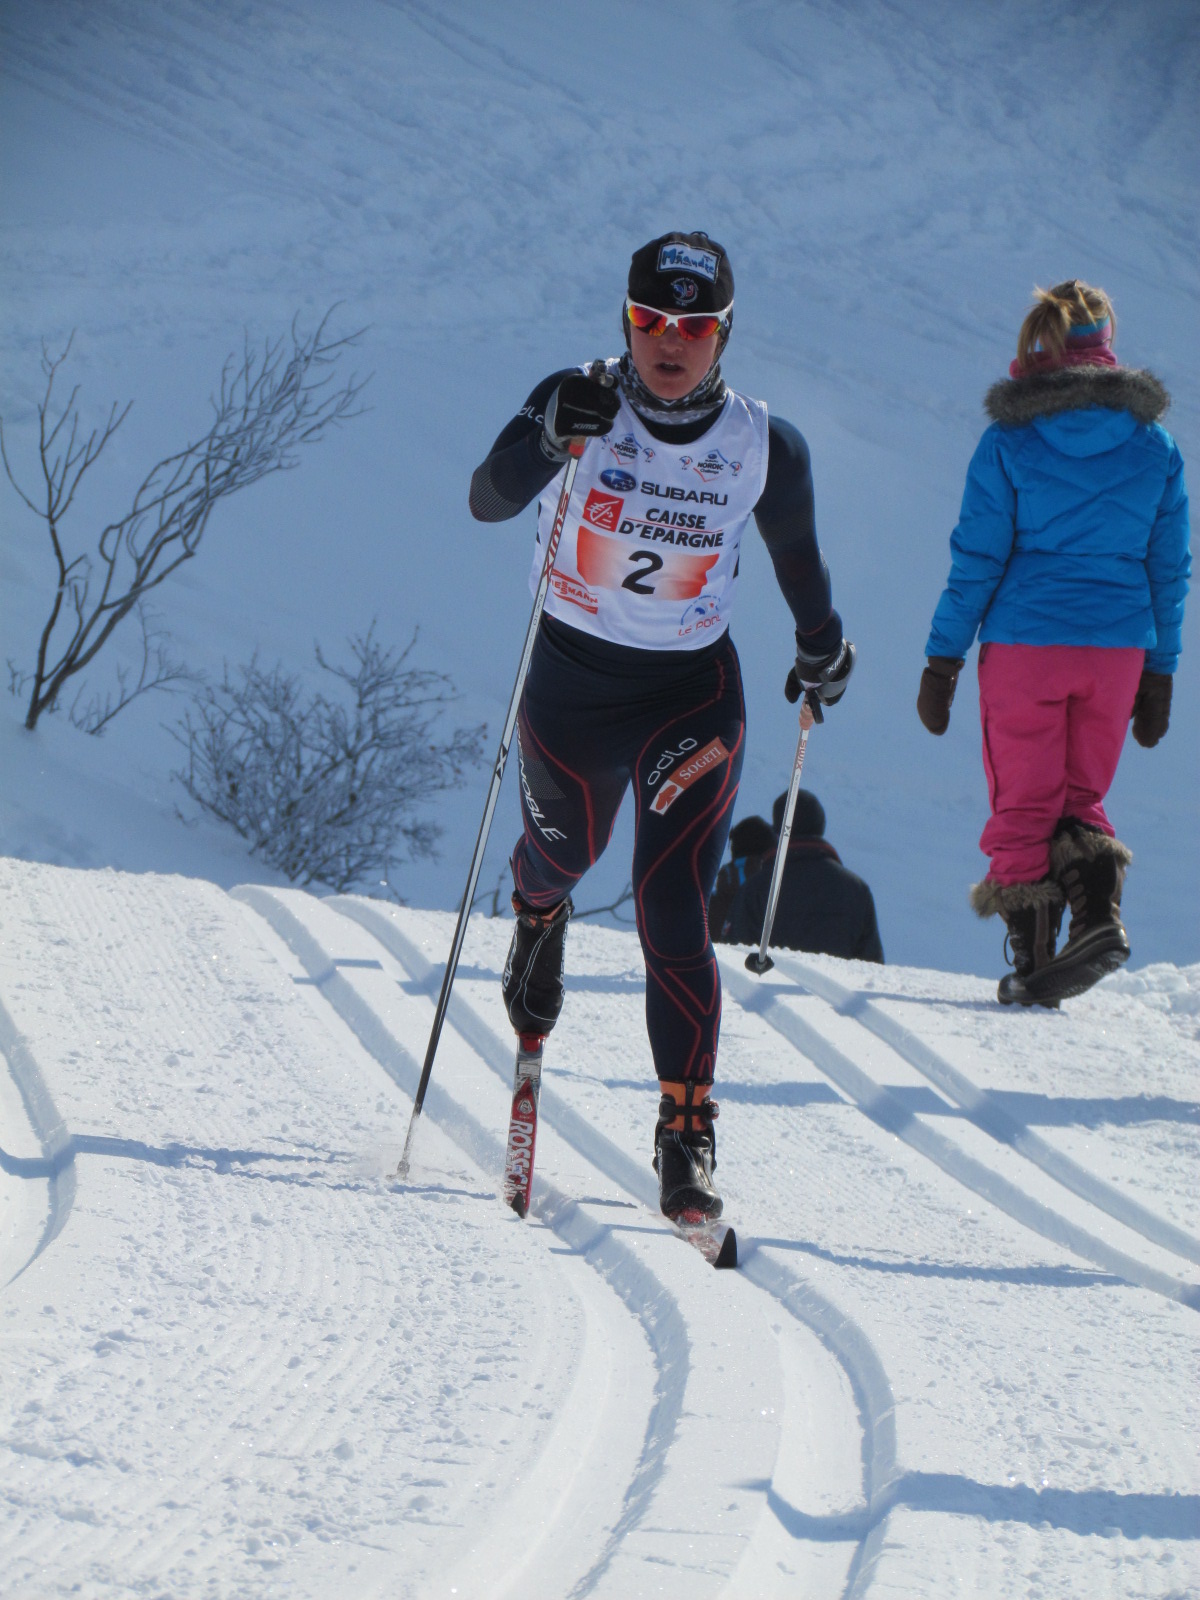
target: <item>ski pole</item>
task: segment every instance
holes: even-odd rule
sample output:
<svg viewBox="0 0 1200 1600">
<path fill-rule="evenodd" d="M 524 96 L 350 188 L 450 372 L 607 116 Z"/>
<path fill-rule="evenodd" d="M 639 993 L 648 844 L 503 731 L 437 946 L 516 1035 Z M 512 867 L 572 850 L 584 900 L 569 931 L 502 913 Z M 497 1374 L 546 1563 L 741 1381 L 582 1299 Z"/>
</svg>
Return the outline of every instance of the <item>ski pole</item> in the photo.
<svg viewBox="0 0 1200 1600">
<path fill-rule="evenodd" d="M 759 950 L 748 955 L 745 962 L 746 968 L 757 975 L 762 975 L 773 967 L 774 963 L 767 951 L 776 913 L 808 737 L 817 716 L 807 693 L 801 705 L 800 731 L 772 874 Z"/>
<path fill-rule="evenodd" d="M 484 811 L 437 1004 L 434 1019 L 403 1150 L 395 1175 L 402 1179 L 408 1175 L 412 1145 L 417 1122 L 421 1114 L 448 1005 L 484 853 L 502 781 L 522 693 L 578 466 L 587 440 L 578 437 L 572 441 L 563 484 L 526 635 L 518 673 L 511 696 Z"/>
</svg>

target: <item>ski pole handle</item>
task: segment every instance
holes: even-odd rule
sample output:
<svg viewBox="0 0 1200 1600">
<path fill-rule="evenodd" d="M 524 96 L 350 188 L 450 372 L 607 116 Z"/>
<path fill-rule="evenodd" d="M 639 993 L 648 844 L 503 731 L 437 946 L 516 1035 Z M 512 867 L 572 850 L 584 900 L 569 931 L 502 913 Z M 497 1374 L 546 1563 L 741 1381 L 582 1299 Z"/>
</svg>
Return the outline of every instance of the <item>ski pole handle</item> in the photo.
<svg viewBox="0 0 1200 1600">
<path fill-rule="evenodd" d="M 772 874 L 759 949 L 746 957 L 745 965 L 748 970 L 760 976 L 772 968 L 774 963 L 767 953 L 777 908 L 809 733 L 817 718 L 810 696 L 812 691 L 806 693 L 801 703 L 800 730 Z"/>
</svg>

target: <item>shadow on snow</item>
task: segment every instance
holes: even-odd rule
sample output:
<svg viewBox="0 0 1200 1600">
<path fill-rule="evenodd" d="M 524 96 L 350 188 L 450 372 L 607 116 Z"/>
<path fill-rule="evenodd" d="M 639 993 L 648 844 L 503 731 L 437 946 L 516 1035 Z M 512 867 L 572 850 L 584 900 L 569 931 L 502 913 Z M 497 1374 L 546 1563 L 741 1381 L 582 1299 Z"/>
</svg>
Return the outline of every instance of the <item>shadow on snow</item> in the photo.
<svg viewBox="0 0 1200 1600">
<path fill-rule="evenodd" d="M 906 1472 L 881 1491 L 871 1509 L 834 1517 L 810 1516 L 790 1504 L 768 1483 L 743 1485 L 764 1491 L 770 1508 L 791 1537 L 819 1542 L 860 1541 L 896 1507 L 919 1511 L 979 1517 L 989 1522 L 1022 1522 L 1034 1527 L 1047 1526 L 1085 1536 L 1200 1540 L 1200 1494 L 1136 1493 L 1101 1490 L 1035 1489 L 1025 1485 L 990 1485 L 950 1474 Z"/>
</svg>

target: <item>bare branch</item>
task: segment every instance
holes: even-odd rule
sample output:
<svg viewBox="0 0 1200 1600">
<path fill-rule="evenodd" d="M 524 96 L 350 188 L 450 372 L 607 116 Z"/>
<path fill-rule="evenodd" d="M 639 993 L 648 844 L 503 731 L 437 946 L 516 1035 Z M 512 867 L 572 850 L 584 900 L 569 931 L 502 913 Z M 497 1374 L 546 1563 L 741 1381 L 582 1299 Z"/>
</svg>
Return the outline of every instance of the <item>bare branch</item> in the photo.
<svg viewBox="0 0 1200 1600">
<path fill-rule="evenodd" d="M 441 740 L 434 738 L 434 724 L 454 695 L 446 676 L 406 665 L 416 637 L 398 653 L 377 643 L 374 626 L 351 642 L 352 666 L 331 665 L 316 647 L 317 665 L 335 682 L 331 692 L 304 696 L 298 679 L 279 666 L 267 671 L 254 659 L 234 677 L 227 668 L 221 686 L 202 690 L 173 734 L 187 751 L 187 769 L 175 774 L 196 802 L 251 841 L 254 851 L 299 884 L 323 883 L 339 890 L 387 882 L 399 861 L 434 854 L 441 828 L 416 814 L 434 795 L 456 785 L 481 756 L 484 728 L 459 728 Z"/>
<path fill-rule="evenodd" d="M 298 466 L 300 447 L 316 442 L 328 429 L 361 414 L 366 378 L 338 380 L 337 365 L 345 351 L 357 343 L 363 330 L 337 339 L 327 333 L 331 312 L 305 337 L 294 319 L 289 336 L 254 347 L 247 335 L 241 356 L 227 359 L 212 404 L 214 418 L 205 436 L 157 463 L 142 480 L 126 513 L 100 530 L 92 554 L 66 552 L 60 527 L 83 480 L 131 409 L 113 405 L 105 424 L 82 437 L 75 390 L 55 416 L 54 387 L 72 342 L 56 357 L 43 345 L 44 396 L 39 406 L 39 457 L 44 487 L 42 505 L 22 488 L 14 474 L 0 426 L 0 455 L 10 482 L 26 506 L 45 523 L 58 572 L 55 592 L 39 642 L 26 719 L 29 728 L 57 704 L 67 682 L 85 669 L 140 600 L 196 555 L 213 510 L 221 500 L 275 472 Z"/>
<path fill-rule="evenodd" d="M 42 512 L 23 490 L 17 480 L 8 457 L 3 428 L 3 419 L 0 417 L 0 460 L 2 460 L 6 475 L 11 485 L 28 508 L 36 515 L 41 516 Z"/>
<path fill-rule="evenodd" d="M 81 687 L 72 703 L 69 714 L 72 724 L 82 731 L 99 736 L 114 717 L 141 695 L 157 691 L 177 693 L 182 685 L 199 683 L 199 675 L 171 658 L 165 633 L 140 600 L 136 607 L 142 634 L 140 667 L 136 680 L 132 681 L 129 668 L 119 666 L 116 671 L 117 685 L 115 700 L 112 691 L 93 695 L 86 706 L 80 709 L 86 686 Z"/>
<path fill-rule="evenodd" d="M 489 902 L 488 917 L 494 919 L 502 915 L 502 907 L 507 910 L 510 904 L 511 894 L 504 893 L 506 879 L 512 882 L 511 863 L 507 862 L 498 875 L 494 888 L 480 891 L 476 894 L 472 902 L 472 910 L 482 902 Z"/>
</svg>

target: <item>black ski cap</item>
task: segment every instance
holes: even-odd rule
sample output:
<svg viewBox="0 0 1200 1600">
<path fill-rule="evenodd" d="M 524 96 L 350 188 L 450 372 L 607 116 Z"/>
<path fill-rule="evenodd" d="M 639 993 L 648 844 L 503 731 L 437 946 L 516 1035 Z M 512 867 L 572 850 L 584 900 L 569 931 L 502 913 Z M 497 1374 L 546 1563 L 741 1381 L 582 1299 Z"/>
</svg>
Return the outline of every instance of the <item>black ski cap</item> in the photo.
<svg viewBox="0 0 1200 1600">
<path fill-rule="evenodd" d="M 755 855 L 764 854 L 774 848 L 777 834 L 761 816 L 753 815 L 742 819 L 731 828 L 729 836 L 730 857 L 736 861 Z"/>
<path fill-rule="evenodd" d="M 734 299 L 733 273 L 724 249 L 703 232 L 671 232 L 649 242 L 634 253 L 629 269 L 628 294 L 630 299 L 662 310 L 707 313 L 723 311 Z"/>
<path fill-rule="evenodd" d="M 793 816 L 792 837 L 823 837 L 826 825 L 826 818 L 823 806 L 814 794 L 802 788 L 797 791 L 796 806 Z M 782 827 L 787 797 L 786 791 L 777 797 L 774 803 L 772 819 L 777 836 Z"/>
</svg>

